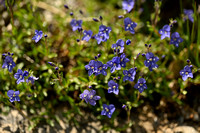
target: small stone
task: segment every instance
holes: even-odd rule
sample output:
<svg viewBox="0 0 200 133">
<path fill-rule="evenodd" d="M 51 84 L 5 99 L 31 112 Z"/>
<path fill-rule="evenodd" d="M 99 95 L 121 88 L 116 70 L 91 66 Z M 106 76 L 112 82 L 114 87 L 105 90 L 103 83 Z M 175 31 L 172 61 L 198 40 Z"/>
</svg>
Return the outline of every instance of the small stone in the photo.
<svg viewBox="0 0 200 133">
<path fill-rule="evenodd" d="M 189 126 L 177 126 L 179 127 L 175 127 L 173 130 L 174 133 L 198 133 L 198 131 L 196 131 L 193 127 Z"/>
</svg>

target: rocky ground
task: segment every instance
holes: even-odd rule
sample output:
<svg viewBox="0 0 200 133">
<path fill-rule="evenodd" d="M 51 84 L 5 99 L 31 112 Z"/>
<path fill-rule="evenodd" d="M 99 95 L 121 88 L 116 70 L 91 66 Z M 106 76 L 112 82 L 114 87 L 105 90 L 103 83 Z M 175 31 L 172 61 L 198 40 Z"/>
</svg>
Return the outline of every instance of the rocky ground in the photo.
<svg viewBox="0 0 200 133">
<path fill-rule="evenodd" d="M 177 117 L 169 117 L 169 112 L 168 114 L 159 110 L 160 112 L 158 113 L 154 110 L 153 110 L 151 106 L 146 105 L 141 108 L 141 109 L 137 111 L 141 113 L 134 112 L 136 113 L 132 115 L 131 119 L 133 123 L 132 126 L 131 126 L 124 131 L 122 132 L 133 133 L 199 133 L 200 131 L 200 124 L 199 120 L 193 118 L 195 117 L 187 118 L 183 115 L 181 115 Z M 28 132 L 33 133 L 31 132 L 40 133 L 91 133 L 102 132 L 102 133 L 105 131 L 101 131 L 101 130 L 103 123 L 96 119 L 96 117 L 86 113 L 84 116 L 86 118 L 77 118 L 80 124 L 79 126 L 74 125 L 69 123 L 65 120 L 67 118 L 63 118 L 61 117 L 60 121 L 56 123 L 54 127 L 49 126 L 51 125 L 42 124 L 38 127 L 31 131 L 28 130 L 28 123 L 27 119 L 22 116 L 17 110 L 11 110 L 9 114 L 7 115 L 0 114 L 0 133 L 24 133 Z M 122 119 L 123 120 L 115 120 L 114 124 L 116 127 L 120 127 L 127 121 Z M 112 130 L 106 131 L 105 132 L 108 133 L 119 133 L 113 129 Z"/>
</svg>

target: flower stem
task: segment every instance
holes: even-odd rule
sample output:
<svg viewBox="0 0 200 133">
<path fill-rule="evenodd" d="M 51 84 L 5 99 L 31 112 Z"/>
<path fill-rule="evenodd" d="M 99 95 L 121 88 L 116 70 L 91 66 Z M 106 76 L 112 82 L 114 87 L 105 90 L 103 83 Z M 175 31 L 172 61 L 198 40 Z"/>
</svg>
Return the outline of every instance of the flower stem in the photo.
<svg viewBox="0 0 200 133">
<path fill-rule="evenodd" d="M 47 55 L 46 55 L 48 59 L 48 47 L 47 42 L 47 38 L 45 38 L 45 42 L 46 52 Z"/>
</svg>

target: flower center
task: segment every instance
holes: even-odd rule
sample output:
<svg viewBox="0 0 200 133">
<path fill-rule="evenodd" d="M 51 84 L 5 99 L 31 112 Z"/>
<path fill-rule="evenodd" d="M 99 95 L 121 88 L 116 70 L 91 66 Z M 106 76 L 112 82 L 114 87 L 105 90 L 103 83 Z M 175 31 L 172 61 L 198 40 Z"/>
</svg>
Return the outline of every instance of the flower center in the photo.
<svg viewBox="0 0 200 133">
<path fill-rule="evenodd" d="M 113 86 L 114 90 L 116 87 L 117 86 Z"/>
<path fill-rule="evenodd" d="M 185 72 L 186 75 L 188 75 L 188 72 Z"/>
<path fill-rule="evenodd" d="M 102 67 L 99 67 L 99 70 L 102 70 Z"/>
<path fill-rule="evenodd" d="M 109 109 L 107 108 L 105 108 L 106 112 L 109 112 Z"/>
<path fill-rule="evenodd" d="M 86 95 L 85 93 L 84 97 L 88 96 Z"/>
<path fill-rule="evenodd" d="M 131 77 L 131 74 L 128 74 L 129 77 Z"/>
<path fill-rule="evenodd" d="M 140 82 L 140 86 L 143 86 L 142 82 L 141 84 Z"/>
<path fill-rule="evenodd" d="M 91 100 L 93 97 L 93 95 L 91 95 L 90 98 Z"/>
<path fill-rule="evenodd" d="M 14 98 L 16 96 L 14 92 L 13 95 Z"/>
<path fill-rule="evenodd" d="M 152 58 L 148 59 L 151 61 L 152 61 Z"/>
</svg>

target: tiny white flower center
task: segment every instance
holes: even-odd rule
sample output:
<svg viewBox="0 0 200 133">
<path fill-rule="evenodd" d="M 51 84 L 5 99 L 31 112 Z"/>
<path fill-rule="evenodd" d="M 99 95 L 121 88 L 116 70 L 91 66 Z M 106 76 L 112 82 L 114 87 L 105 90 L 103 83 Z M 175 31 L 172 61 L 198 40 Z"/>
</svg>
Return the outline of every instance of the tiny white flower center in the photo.
<svg viewBox="0 0 200 133">
<path fill-rule="evenodd" d="M 90 98 L 91 100 L 93 97 L 93 95 L 91 95 Z"/>
<path fill-rule="evenodd" d="M 105 108 L 106 112 L 109 112 L 109 109 L 107 108 Z"/>
</svg>

